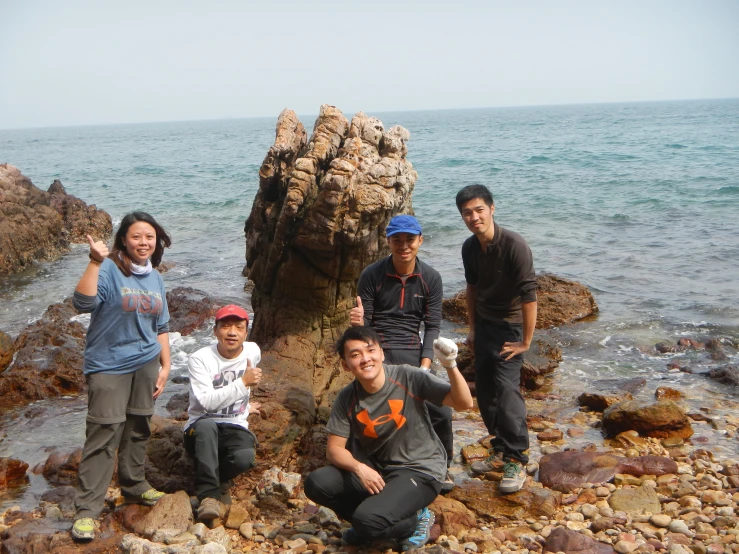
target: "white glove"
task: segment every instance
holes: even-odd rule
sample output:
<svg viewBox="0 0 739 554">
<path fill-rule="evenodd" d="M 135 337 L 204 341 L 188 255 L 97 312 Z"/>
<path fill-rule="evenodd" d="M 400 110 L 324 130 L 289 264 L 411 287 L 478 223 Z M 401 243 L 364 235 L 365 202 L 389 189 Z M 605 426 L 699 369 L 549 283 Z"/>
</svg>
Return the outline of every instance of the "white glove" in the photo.
<svg viewBox="0 0 739 554">
<path fill-rule="evenodd" d="M 455 367 L 458 350 L 457 346 L 451 339 L 443 338 L 437 338 L 433 344 L 433 350 L 435 358 L 437 358 L 442 366 L 447 369 Z"/>
</svg>

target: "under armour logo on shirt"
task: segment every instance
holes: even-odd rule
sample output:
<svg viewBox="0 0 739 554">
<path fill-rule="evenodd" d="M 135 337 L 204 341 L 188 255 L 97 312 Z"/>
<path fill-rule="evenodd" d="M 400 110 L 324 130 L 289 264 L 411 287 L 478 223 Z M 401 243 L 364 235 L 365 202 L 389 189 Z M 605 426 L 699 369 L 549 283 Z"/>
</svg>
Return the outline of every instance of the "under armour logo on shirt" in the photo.
<svg viewBox="0 0 739 554">
<path fill-rule="evenodd" d="M 375 427 L 382 425 L 391 421 L 395 421 L 397 429 L 400 429 L 405 423 L 407 419 L 401 413 L 404 404 L 403 400 L 395 399 L 397 400 L 387 400 L 392 413 L 382 415 L 373 420 L 370 418 L 368 410 L 364 409 L 356 415 L 356 419 L 360 422 L 365 425 L 364 435 L 373 438 L 379 438 Z"/>
</svg>

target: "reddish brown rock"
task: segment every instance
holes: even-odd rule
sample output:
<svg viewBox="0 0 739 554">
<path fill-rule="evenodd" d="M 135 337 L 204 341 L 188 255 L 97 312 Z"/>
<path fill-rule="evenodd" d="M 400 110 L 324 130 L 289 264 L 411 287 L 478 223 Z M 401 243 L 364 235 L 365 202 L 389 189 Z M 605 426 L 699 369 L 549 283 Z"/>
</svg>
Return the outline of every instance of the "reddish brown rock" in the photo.
<svg viewBox="0 0 739 554">
<path fill-rule="evenodd" d="M 555 527 L 548 537 L 544 546 L 544 552 L 564 552 L 567 554 L 614 554 L 615 552 L 612 546 L 597 541 L 585 535 L 563 527 Z"/>
<path fill-rule="evenodd" d="M 15 167 L 9 164 L 0 164 L 0 275 L 6 275 L 27 269 L 34 261 L 44 261 L 56 259 L 68 250 L 69 242 L 86 242 L 85 233 L 101 234 L 98 238 L 107 238 L 112 230 L 110 218 L 105 212 L 98 211 L 92 206 L 88 207 L 80 200 L 58 192 L 53 194 L 39 189 Z"/>
<path fill-rule="evenodd" d="M 121 521 L 124 527 L 144 537 L 151 538 L 158 529 L 172 529 L 184 532 L 193 524 L 193 515 L 192 508 L 188 494 L 182 490 L 165 496 L 153 507 L 149 508 L 135 505 L 126 506 L 119 515 Z"/>
<path fill-rule="evenodd" d="M 640 435 L 657 438 L 678 437 L 685 439 L 690 437 L 693 433 L 689 418 L 684 410 L 674 402 L 667 400 L 660 400 L 653 403 L 632 400 L 613 405 L 603 412 L 603 427 L 608 437 L 612 437 L 626 430 L 636 430 Z"/>
<path fill-rule="evenodd" d="M 537 433 L 537 439 L 544 442 L 561 440 L 563 437 L 563 432 L 558 429 L 550 429 Z"/>
<path fill-rule="evenodd" d="M 202 291 L 189 287 L 177 287 L 167 292 L 167 304 L 170 315 L 169 328 L 171 332 L 178 332 L 184 336 L 188 335 L 215 315 L 216 311 L 221 307 L 232 302 L 213 297 Z"/>
<path fill-rule="evenodd" d="M 0 408 L 23 405 L 33 401 L 69 394 L 78 394 L 86 390 L 86 383 L 82 372 L 85 330 L 84 325 L 70 319 L 77 315 L 69 300 L 63 302 L 50 306 L 41 318 L 21 332 L 14 344 L 16 355 L 15 362 L 0 375 Z"/>
<path fill-rule="evenodd" d="M 13 339 L 4 332 L 0 331 L 0 373 L 2 373 L 10 364 L 12 360 L 14 352 Z"/>
<path fill-rule="evenodd" d="M 82 453 L 82 448 L 79 448 L 71 453 L 65 453 L 56 451 L 51 453 L 39 471 L 49 483 L 56 485 L 77 485 L 77 474 Z M 34 473 L 39 472 L 35 468 Z"/>
<path fill-rule="evenodd" d="M 537 329 L 546 329 L 572 323 L 592 317 L 598 313 L 598 308 L 592 295 L 585 285 L 548 274 L 538 274 L 537 279 Z M 444 300 L 442 305 L 444 318 L 464 325 L 469 325 L 466 303 L 466 291 L 463 290 L 451 298 Z"/>
<path fill-rule="evenodd" d="M 436 521 L 440 527 L 441 534 L 460 536 L 463 532 L 476 527 L 476 519 L 475 514 L 462 503 L 456 500 L 440 495 L 435 500 L 429 507 L 434 513 L 436 517 Z"/>
<path fill-rule="evenodd" d="M 648 474 L 657 476 L 670 473 L 676 473 L 678 464 L 669 458 L 658 456 L 643 456 L 635 458 L 627 458 L 604 452 L 584 452 L 571 450 L 546 455 L 540 460 L 539 469 L 539 480 L 545 487 L 565 492 L 571 491 L 588 483 L 598 485 L 608 482 L 618 473 L 624 473 L 637 476 Z"/>
<path fill-rule="evenodd" d="M 67 194 L 60 180 L 55 180 L 48 190 L 51 206 L 62 216 L 65 238 L 74 243 L 87 243 L 87 234 L 91 235 L 94 239 L 106 241 L 112 232 L 112 223 L 110 215 L 103 211 L 97 209 L 95 205 L 88 205 L 77 197 Z"/>
<path fill-rule="evenodd" d="M 613 405 L 624 401 L 633 399 L 632 393 L 644 386 L 647 380 L 640 378 L 634 378 L 632 379 L 612 379 L 595 381 L 591 387 L 596 390 L 582 393 L 578 398 L 579 405 L 589 408 L 591 410 L 601 412 Z"/>
<path fill-rule="evenodd" d="M 11 458 L 0 458 L 0 497 L 8 488 L 14 488 L 26 483 L 28 480 L 26 472 L 29 467 L 27 463 Z"/>
<path fill-rule="evenodd" d="M 655 391 L 655 398 L 658 400 L 662 400 L 662 399 L 675 401 L 685 399 L 685 394 L 675 389 L 668 387 L 661 386 L 663 387 L 658 387 Z"/>
<path fill-rule="evenodd" d="M 553 516 L 561 504 L 561 493 L 542 488 L 527 487 L 513 494 L 501 495 L 497 489 L 497 484 L 487 481 L 468 481 L 456 487 L 446 496 L 460 502 L 481 517 L 489 519 L 497 519 L 503 517 L 511 519 L 523 519 L 528 517 Z"/>
</svg>

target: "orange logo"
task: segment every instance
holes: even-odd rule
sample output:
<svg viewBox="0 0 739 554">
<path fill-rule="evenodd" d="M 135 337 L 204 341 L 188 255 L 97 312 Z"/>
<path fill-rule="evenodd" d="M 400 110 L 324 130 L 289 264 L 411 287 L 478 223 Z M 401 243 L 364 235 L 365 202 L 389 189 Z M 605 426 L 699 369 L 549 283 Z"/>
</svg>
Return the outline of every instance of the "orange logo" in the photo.
<svg viewBox="0 0 739 554">
<path fill-rule="evenodd" d="M 403 400 L 387 400 L 392 413 L 382 415 L 373 420 L 370 419 L 368 411 L 366 409 L 357 414 L 356 419 L 365 425 L 364 435 L 373 438 L 378 438 L 375 427 L 386 423 L 392 420 L 396 423 L 397 429 L 400 429 L 405 423 L 407 419 L 401 413 L 403 406 Z"/>
</svg>

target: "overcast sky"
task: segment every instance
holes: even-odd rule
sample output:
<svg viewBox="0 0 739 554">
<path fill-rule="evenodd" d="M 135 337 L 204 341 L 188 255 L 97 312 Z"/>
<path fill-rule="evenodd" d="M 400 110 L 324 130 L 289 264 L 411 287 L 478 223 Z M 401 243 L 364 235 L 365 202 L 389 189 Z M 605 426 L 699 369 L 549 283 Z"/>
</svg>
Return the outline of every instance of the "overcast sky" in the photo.
<svg viewBox="0 0 739 554">
<path fill-rule="evenodd" d="M 407 110 L 678 99 L 739 97 L 739 1 L 555 1 L 529 2 L 405 0 L 384 1 L 200 1 L 128 0 L 124 2 L 57 0 L 0 0 L 0 128 L 277 116 L 286 106 L 301 114 L 316 114 L 321 103 L 334 104 L 346 113 Z"/>
</svg>

